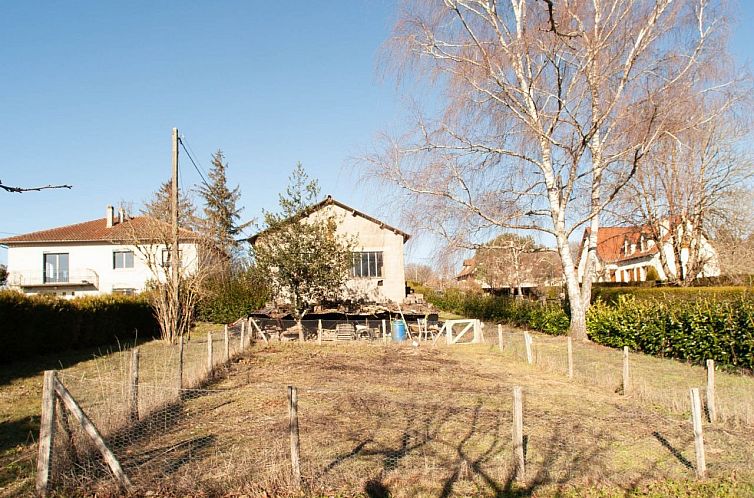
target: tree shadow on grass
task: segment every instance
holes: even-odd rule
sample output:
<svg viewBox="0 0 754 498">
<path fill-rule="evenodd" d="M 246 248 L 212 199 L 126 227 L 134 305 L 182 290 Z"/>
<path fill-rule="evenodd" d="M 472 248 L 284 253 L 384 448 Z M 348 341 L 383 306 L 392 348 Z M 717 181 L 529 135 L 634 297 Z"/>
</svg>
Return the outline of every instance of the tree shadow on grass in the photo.
<svg viewBox="0 0 754 498">
<path fill-rule="evenodd" d="M 178 435 L 191 423 L 190 415 L 186 410 L 186 400 L 194 400 L 206 396 L 210 391 L 192 391 L 191 397 L 185 397 L 183 391 L 175 398 L 152 410 L 135 423 L 127 423 L 103 435 L 108 447 L 115 455 L 126 474 L 131 478 L 140 480 L 151 474 L 169 478 L 173 474 L 190 461 L 203 458 L 203 450 L 213 447 L 217 441 L 217 435 L 210 434 L 182 439 L 175 443 L 152 445 L 152 440 L 172 433 Z M 113 478 L 101 455 L 86 436 L 76 436 L 80 429 L 66 424 L 65 420 L 61 420 L 56 436 L 59 440 L 57 445 L 64 454 L 58 460 L 63 469 L 67 469 L 58 485 L 64 491 L 73 483 L 80 488 L 82 476 L 75 473 L 83 474 L 85 480 L 96 481 Z M 206 410 L 211 410 L 228 404 L 232 401 L 224 400 Z M 66 472 L 70 479 L 66 480 Z"/>
<path fill-rule="evenodd" d="M 81 362 L 103 357 L 114 353 L 127 350 L 153 340 L 153 338 L 139 338 L 136 342 L 130 341 L 75 350 L 71 350 L 46 354 L 6 363 L 0 365 L 0 387 L 4 386 L 19 378 L 32 377 L 42 374 L 45 370 L 60 370 L 69 368 Z"/>
<path fill-rule="evenodd" d="M 379 443 L 372 436 L 358 441 L 350 451 L 334 457 L 311 482 L 321 481 L 324 475 L 352 459 L 380 457 L 381 469 L 365 483 L 363 491 L 367 496 L 377 498 L 391 495 L 389 473 L 399 469 L 403 460 L 411 455 L 430 455 L 441 469 L 432 479 L 442 479 L 436 496 L 443 498 L 453 496 L 458 483 L 463 480 L 474 481 L 478 491 L 486 487 L 488 494 L 499 497 L 518 497 L 531 496 L 544 486 L 555 486 L 560 492 L 576 477 L 586 473 L 602 463 L 608 445 L 595 445 L 581 449 L 569 445 L 572 430 L 557 426 L 543 441 L 547 441 L 547 449 L 533 474 L 527 473 L 524 480 L 518 481 L 515 469 L 512 465 L 513 456 L 510 438 L 510 422 L 504 413 L 484 411 L 480 403 L 472 409 L 465 409 L 465 431 L 458 431 L 456 426 L 448 427 L 454 417 L 460 417 L 459 411 L 449 408 L 427 411 L 419 407 L 409 408 L 401 414 L 406 422 L 399 437 L 391 444 Z M 501 460 L 510 463 L 508 473 L 502 478 L 493 474 L 492 470 L 501 464 Z M 555 467 L 568 469 L 557 476 L 548 470 Z M 597 434 L 598 438 L 610 438 L 609 434 Z"/>
</svg>

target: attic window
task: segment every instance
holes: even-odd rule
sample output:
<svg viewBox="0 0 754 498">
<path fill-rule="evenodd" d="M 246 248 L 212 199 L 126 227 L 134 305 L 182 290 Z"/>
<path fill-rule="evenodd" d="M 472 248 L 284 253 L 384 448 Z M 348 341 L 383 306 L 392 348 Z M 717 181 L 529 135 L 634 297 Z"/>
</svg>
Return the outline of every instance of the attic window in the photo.
<svg viewBox="0 0 754 498">
<path fill-rule="evenodd" d="M 628 255 L 629 253 L 629 243 L 627 239 L 624 239 L 624 244 L 623 251 L 625 255 Z"/>
</svg>

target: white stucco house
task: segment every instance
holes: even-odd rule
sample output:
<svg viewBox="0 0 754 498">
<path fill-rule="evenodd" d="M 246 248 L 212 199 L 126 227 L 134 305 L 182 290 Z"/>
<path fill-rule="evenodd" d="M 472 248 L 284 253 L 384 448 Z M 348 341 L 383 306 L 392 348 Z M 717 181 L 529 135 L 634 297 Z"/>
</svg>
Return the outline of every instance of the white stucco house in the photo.
<svg viewBox="0 0 754 498">
<path fill-rule="evenodd" d="M 170 227 L 163 222 L 147 216 L 129 217 L 121 210 L 116 218 L 113 206 L 108 206 L 105 218 L 0 239 L 0 244 L 8 248 L 8 287 L 29 294 L 51 294 L 66 298 L 113 293 L 128 294 L 138 293 L 144 290 L 148 281 L 158 278 L 164 279 L 170 267 L 170 252 L 165 242 Z M 183 272 L 195 271 L 198 266 L 198 235 L 182 228 L 179 238 L 179 245 Z"/>
<path fill-rule="evenodd" d="M 638 226 L 623 226 L 601 227 L 598 232 L 597 259 L 594 278 L 594 282 L 639 282 L 647 280 L 647 271 L 652 267 L 656 272 L 659 280 L 666 280 L 667 276 L 662 266 L 659 251 L 663 250 L 671 271 L 675 269 L 675 257 L 672 245 L 674 240 L 668 223 L 663 224 L 662 243 L 658 245 L 649 236 L 649 228 Z M 698 277 L 713 277 L 721 275 L 716 250 L 702 234 L 701 240 L 694 242 L 699 244 L 699 258 L 703 265 Z M 586 229 L 582 238 L 579 255 L 578 274 L 579 282 L 583 279 L 587 256 L 586 242 L 591 230 Z M 680 250 L 681 267 L 686 271 L 690 248 L 685 247 Z"/>
<path fill-rule="evenodd" d="M 337 221 L 336 235 L 353 237 L 356 243 L 352 256 L 351 278 L 346 282 L 346 288 L 374 303 L 402 303 L 406 296 L 406 285 L 404 263 L 404 245 L 409 240 L 410 235 L 375 218 L 340 202 L 328 195 L 324 200 L 308 208 L 303 217 L 302 221 L 310 217 L 331 217 Z M 249 242 L 253 245 L 263 232 L 250 238 Z"/>
</svg>

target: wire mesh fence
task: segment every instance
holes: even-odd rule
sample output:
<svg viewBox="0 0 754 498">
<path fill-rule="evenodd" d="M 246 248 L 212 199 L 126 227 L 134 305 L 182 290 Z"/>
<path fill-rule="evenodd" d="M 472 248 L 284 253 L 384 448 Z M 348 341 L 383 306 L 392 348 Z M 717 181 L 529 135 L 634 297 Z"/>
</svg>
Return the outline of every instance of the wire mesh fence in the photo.
<svg viewBox="0 0 754 498">
<path fill-rule="evenodd" d="M 254 392 L 222 389 L 181 389 L 145 384 L 139 386 L 139 415 L 135 420 L 130 410 L 131 395 L 128 383 L 109 383 L 60 375 L 60 379 L 99 431 L 129 479 L 133 490 L 170 489 L 175 492 L 218 489 L 244 485 L 278 493 L 295 493 L 300 487 L 292 476 L 290 417 L 285 385 L 254 386 Z M 432 490 L 440 476 L 479 487 L 485 481 L 502 483 L 512 478 L 509 412 L 475 394 L 457 398 L 451 403 L 401 396 L 393 400 L 378 392 L 317 389 L 298 390 L 298 419 L 301 442 L 300 463 L 303 488 L 313 494 L 347 494 L 365 484 Z M 118 482 L 86 431 L 59 410 L 52 462 L 53 487 L 64 494 L 83 490 L 103 494 L 118 492 Z"/>
<path fill-rule="evenodd" d="M 704 366 L 691 365 L 672 359 L 654 357 L 629 351 L 628 360 L 628 385 L 624 387 L 624 368 L 623 351 L 594 344 L 574 341 L 572 345 L 572 378 L 576 382 L 627 395 L 651 405 L 660 406 L 672 413 L 689 414 L 689 388 L 700 387 L 706 403 L 708 383 L 708 372 Z M 752 377 L 746 374 L 719 372 L 714 379 L 714 396 L 717 421 L 731 425 L 754 426 L 754 392 L 751 388 Z M 527 332 L 532 339 L 531 346 L 532 364 L 541 369 L 568 377 L 569 368 L 567 338 Z M 523 362 L 527 362 L 525 334 L 520 330 L 503 327 L 501 331 L 503 356 Z M 494 324 L 487 324 L 485 331 L 486 344 L 499 347 L 499 337 Z"/>
<path fill-rule="evenodd" d="M 232 359 L 242 365 L 269 351 L 266 346 L 251 356 L 240 355 L 254 339 L 245 325 L 233 327 L 193 339 L 181 346 L 169 346 L 160 360 L 143 356 L 137 382 L 133 377 L 132 356 L 127 355 L 112 368 L 79 373 L 58 372 L 57 377 L 88 416 L 137 492 L 166 490 L 179 494 L 209 493 L 230 489 L 281 495 L 304 492 L 316 495 L 380 494 L 380 490 L 402 490 L 399 496 L 501 494 L 518 476 L 512 431 L 514 420 L 510 383 L 473 387 L 474 372 L 459 370 L 449 392 L 442 387 L 452 377 L 429 374 L 431 385 L 407 382 L 419 369 L 460 368 L 460 364 L 428 356 L 423 364 L 417 352 L 431 348 L 435 341 L 423 341 L 419 347 L 387 348 L 384 342 L 353 342 L 351 346 L 278 346 L 279 351 L 289 351 L 293 363 L 308 358 L 318 363 L 337 350 L 340 358 L 357 357 L 364 351 L 402 351 L 401 367 L 373 381 L 381 366 L 361 361 L 330 365 L 323 379 L 299 387 L 296 419 L 300 442 L 295 459 L 292 444 L 290 403 L 286 385 L 264 378 L 237 375 Z M 578 479 L 611 481 L 611 466 L 630 456 L 628 468 L 645 478 L 667 478 L 681 466 L 692 476 L 696 467 L 694 439 L 688 420 L 688 389 L 696 379 L 654 379 L 648 367 L 631 365 L 631 397 L 656 404 L 626 403 L 618 407 L 595 401 L 587 419 L 583 415 L 585 401 L 564 388 L 526 386 L 524 396 L 555 401 L 558 408 L 524 405 L 524 456 L 527 466 L 526 483 L 569 482 Z M 49 485 L 62 494 L 115 494 L 121 486 L 89 431 L 70 416 L 58 401 Z M 717 475 L 729 475 L 746 466 L 754 454 L 727 449 L 740 446 L 740 440 L 752 439 L 752 426 L 746 422 L 747 397 L 735 404 L 725 377 L 718 391 L 721 423 L 705 425 L 705 440 L 710 451 L 709 470 Z M 586 344 L 573 347 L 575 383 L 621 394 L 622 353 L 600 350 L 603 360 L 595 360 Z M 468 351 L 475 361 L 485 358 L 499 365 L 509 360 L 528 362 L 523 334 L 502 330 L 503 348 L 497 343 L 499 336 L 488 325 L 485 344 L 449 346 L 455 352 Z M 565 339 L 536 336 L 532 342 L 532 367 L 568 376 Z M 402 382 L 384 382 L 394 371 Z M 657 460 L 657 446 L 670 457 Z M 221 379 L 237 377 L 229 384 Z"/>
</svg>

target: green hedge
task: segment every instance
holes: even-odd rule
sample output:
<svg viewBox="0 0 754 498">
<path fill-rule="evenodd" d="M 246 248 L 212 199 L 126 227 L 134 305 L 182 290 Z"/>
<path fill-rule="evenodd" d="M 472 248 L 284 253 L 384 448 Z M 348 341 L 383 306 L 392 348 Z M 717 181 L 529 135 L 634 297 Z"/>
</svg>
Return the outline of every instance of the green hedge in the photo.
<svg viewBox="0 0 754 498">
<path fill-rule="evenodd" d="M 700 363 L 713 358 L 717 363 L 754 370 L 754 295 L 741 288 L 710 288 L 700 293 L 698 289 L 641 288 L 638 296 L 633 294 L 614 294 L 609 302 L 599 300 L 592 305 L 587 315 L 588 336 L 596 343 L 617 348 L 628 346 L 633 350 L 653 355 Z M 442 310 L 473 318 L 508 323 L 537 330 L 554 335 L 566 334 L 569 326 L 568 314 L 559 305 L 492 296 L 453 289 L 438 293 L 421 288 L 429 301 Z"/>
<path fill-rule="evenodd" d="M 611 286 L 604 286 L 594 285 L 592 292 L 592 302 L 602 301 L 609 303 L 616 303 L 620 295 L 632 295 L 638 300 L 658 300 L 691 301 L 703 300 L 726 301 L 734 300 L 752 293 L 752 287 L 736 286 L 696 287 L 669 287 L 663 286 L 659 287 Z"/>
<path fill-rule="evenodd" d="M 52 352 L 132 341 L 136 338 L 150 338 L 159 336 L 159 327 L 148 302 L 140 297 L 115 296 L 85 297 L 68 300 L 60 299 L 50 296 L 29 296 L 13 291 L 0 291 L 0 339 L 2 343 L 0 350 L 0 363 Z"/>
<path fill-rule="evenodd" d="M 199 320 L 215 323 L 230 323 L 241 317 L 261 308 L 269 297 L 269 293 L 262 276 L 252 268 L 233 275 L 220 275 L 206 283 L 205 288 L 207 295 L 197 306 L 197 316 Z"/>
<path fill-rule="evenodd" d="M 698 299 L 694 301 L 679 300 L 675 301 L 641 300 L 633 296 L 619 296 L 614 304 L 609 304 L 599 301 L 590 308 L 587 318 L 587 326 L 590 338 L 597 343 L 614 347 L 628 346 L 634 350 L 657 356 L 674 358 L 700 363 L 712 358 L 719 363 L 754 370 L 754 299 L 749 295 L 742 294 L 730 300 L 712 299 Z"/>
<path fill-rule="evenodd" d="M 569 317 L 558 303 L 543 303 L 536 301 L 493 296 L 477 293 L 465 293 L 459 290 L 451 289 L 441 294 L 432 292 L 425 292 L 426 298 L 441 310 L 448 311 L 471 318 L 510 323 L 517 326 L 526 327 L 554 335 L 561 335 L 567 333 L 569 325 Z"/>
</svg>

